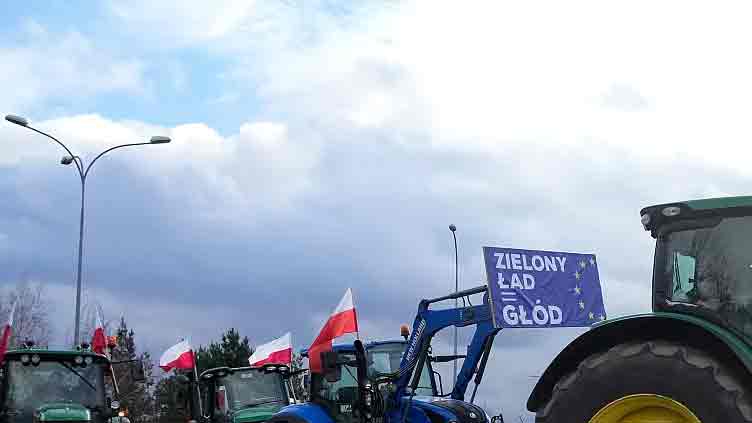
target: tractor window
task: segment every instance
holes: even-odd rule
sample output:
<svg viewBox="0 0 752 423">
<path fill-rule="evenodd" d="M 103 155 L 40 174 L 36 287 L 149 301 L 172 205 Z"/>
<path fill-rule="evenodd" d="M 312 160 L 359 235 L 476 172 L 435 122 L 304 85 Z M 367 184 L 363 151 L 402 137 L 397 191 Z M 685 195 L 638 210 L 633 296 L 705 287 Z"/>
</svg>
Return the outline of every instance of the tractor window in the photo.
<svg viewBox="0 0 752 423">
<path fill-rule="evenodd" d="M 657 260 L 663 260 L 663 265 L 656 268 L 662 270 L 655 273 L 655 285 L 667 291 L 668 299 L 674 302 L 694 304 L 707 313 L 712 313 L 727 325 L 752 337 L 752 216 L 745 217 L 727 217 L 714 226 L 670 232 L 662 236 L 659 243 Z"/>
<path fill-rule="evenodd" d="M 369 378 L 373 378 L 383 374 L 392 373 L 398 371 L 406 347 L 406 343 L 399 343 L 390 343 L 369 347 L 368 352 L 367 350 Z M 424 366 L 421 372 L 421 376 L 419 381 L 419 385 L 416 389 L 416 395 L 434 396 L 428 366 Z"/>
<path fill-rule="evenodd" d="M 216 382 L 220 385 L 217 394 L 217 399 L 218 403 L 223 402 L 228 406 L 229 410 L 234 410 L 274 403 L 287 403 L 287 398 L 283 379 L 280 374 L 275 372 L 267 373 L 257 370 L 249 370 L 245 371 L 237 371 Z"/>
<path fill-rule="evenodd" d="M 691 301 L 694 294 L 695 282 L 695 265 L 696 261 L 694 257 L 688 255 L 684 255 L 679 252 L 674 252 L 674 257 L 673 264 L 674 270 L 672 292 L 672 297 L 674 301 L 679 301 L 684 302 Z"/>
<path fill-rule="evenodd" d="M 84 368 L 76 367 L 74 372 L 61 362 L 53 361 L 43 361 L 36 366 L 30 365 L 24 365 L 19 361 L 8 361 L 7 376 L 6 408 L 16 410 L 23 415 L 28 415 L 30 420 L 34 410 L 45 403 L 59 403 L 78 404 L 91 409 L 104 407 L 104 397 L 103 370 L 101 366 L 91 365 Z"/>
</svg>

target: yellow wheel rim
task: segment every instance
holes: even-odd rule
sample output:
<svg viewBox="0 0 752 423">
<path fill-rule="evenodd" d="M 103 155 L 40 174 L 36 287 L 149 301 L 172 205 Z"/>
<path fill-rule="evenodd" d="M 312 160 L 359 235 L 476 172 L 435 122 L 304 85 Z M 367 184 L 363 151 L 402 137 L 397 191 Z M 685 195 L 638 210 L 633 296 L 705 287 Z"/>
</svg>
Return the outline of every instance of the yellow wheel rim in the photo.
<svg viewBox="0 0 752 423">
<path fill-rule="evenodd" d="M 665 396 L 650 394 L 634 394 L 615 400 L 599 410 L 589 423 L 701 423 L 694 413 L 681 403 Z"/>
</svg>

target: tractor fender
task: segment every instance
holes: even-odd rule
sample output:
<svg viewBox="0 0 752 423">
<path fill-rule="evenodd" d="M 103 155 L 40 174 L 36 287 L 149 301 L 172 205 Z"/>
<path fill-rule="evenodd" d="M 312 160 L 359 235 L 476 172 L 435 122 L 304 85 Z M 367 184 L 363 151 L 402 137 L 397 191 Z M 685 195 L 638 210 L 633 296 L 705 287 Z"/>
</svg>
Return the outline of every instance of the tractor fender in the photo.
<svg viewBox="0 0 752 423">
<path fill-rule="evenodd" d="M 752 375 L 752 348 L 741 338 L 730 331 L 707 320 L 685 314 L 665 312 L 657 312 L 616 318 L 599 323 L 567 345 L 548 366 L 531 393 L 527 402 L 527 410 L 535 412 L 549 401 L 555 385 L 564 377 L 577 369 L 581 362 L 591 355 L 600 352 L 604 352 L 617 345 L 630 341 L 658 339 L 676 341 L 702 349 L 731 365 L 736 365 L 739 370 Z"/>
<path fill-rule="evenodd" d="M 286 406 L 268 420 L 265 422 L 270 423 L 334 423 L 334 421 L 324 408 L 317 404 L 313 403 L 306 403 L 304 404 L 297 404 Z"/>
</svg>

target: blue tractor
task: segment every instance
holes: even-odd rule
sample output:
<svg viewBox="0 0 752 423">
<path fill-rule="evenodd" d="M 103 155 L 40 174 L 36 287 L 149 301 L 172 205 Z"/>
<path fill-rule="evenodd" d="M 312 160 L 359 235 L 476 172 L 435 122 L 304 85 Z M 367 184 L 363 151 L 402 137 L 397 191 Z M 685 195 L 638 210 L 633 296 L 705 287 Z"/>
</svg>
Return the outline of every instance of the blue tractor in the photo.
<svg viewBox="0 0 752 423">
<path fill-rule="evenodd" d="M 500 329 L 493 326 L 486 285 L 442 297 L 421 300 L 411 333 L 403 333 L 407 341 L 386 341 L 364 344 L 358 339 L 351 345 L 336 345 L 332 351 L 321 353 L 323 372 L 311 374 L 309 384 L 310 397 L 307 403 L 287 406 L 268 421 L 272 423 L 407 423 L 504 423 L 501 415 L 492 418 L 473 402 L 477 388 L 481 381 L 495 336 Z M 436 356 L 432 354 L 431 340 L 440 330 L 453 326 L 461 327 L 475 326 L 475 332 L 465 356 Z M 451 392 L 444 394 L 440 374 L 433 369 L 433 363 L 448 362 L 461 358 L 465 359 Z M 457 308 L 430 310 L 431 304 L 461 298 L 464 305 Z M 469 402 L 465 401 L 465 392 L 474 376 L 475 386 Z M 481 305 L 471 305 L 471 295 L 486 294 Z"/>
</svg>

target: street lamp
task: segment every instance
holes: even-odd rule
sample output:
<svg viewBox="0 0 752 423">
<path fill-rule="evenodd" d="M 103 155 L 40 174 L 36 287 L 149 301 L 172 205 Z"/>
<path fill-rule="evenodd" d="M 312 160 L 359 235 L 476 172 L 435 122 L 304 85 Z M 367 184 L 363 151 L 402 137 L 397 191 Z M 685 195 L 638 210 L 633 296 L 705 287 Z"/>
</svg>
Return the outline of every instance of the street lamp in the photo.
<svg viewBox="0 0 752 423">
<path fill-rule="evenodd" d="M 78 252 L 77 281 L 76 284 L 76 306 L 75 319 L 74 346 L 79 345 L 81 281 L 82 273 L 82 261 L 83 241 L 85 198 L 85 183 L 90 170 L 94 163 L 102 156 L 113 150 L 125 147 L 144 145 L 169 143 L 171 138 L 163 136 L 152 136 L 149 142 L 133 143 L 118 145 L 107 149 L 100 153 L 86 166 L 80 156 L 74 155 L 69 148 L 56 138 L 48 134 L 29 125 L 29 121 L 22 117 L 14 115 L 6 115 L 5 119 L 10 122 L 26 128 L 45 136 L 60 145 L 68 154 L 61 159 L 60 163 L 64 165 L 75 164 L 81 183 L 81 201 Z"/>
<path fill-rule="evenodd" d="M 455 262 L 455 295 L 458 291 L 458 254 L 456 234 L 456 226 L 450 223 L 449 228 L 452 234 L 454 240 Z M 454 344 L 453 353 L 455 357 L 453 361 L 453 379 L 456 383 L 457 373 L 457 358 L 458 330 L 457 326 L 454 326 L 453 337 L 453 346 Z M 458 307 L 458 300 L 459 299 L 455 298 L 455 309 L 459 308 Z"/>
</svg>

